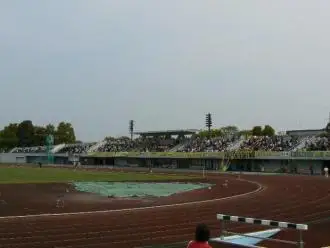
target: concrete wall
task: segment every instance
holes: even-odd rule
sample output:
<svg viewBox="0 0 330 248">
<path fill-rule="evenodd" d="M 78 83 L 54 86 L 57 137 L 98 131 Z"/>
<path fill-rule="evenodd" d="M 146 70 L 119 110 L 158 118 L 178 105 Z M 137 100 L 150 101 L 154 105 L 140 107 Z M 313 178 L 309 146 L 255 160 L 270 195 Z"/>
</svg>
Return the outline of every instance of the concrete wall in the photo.
<svg viewBox="0 0 330 248">
<path fill-rule="evenodd" d="M 0 153 L 0 163 L 15 164 L 34 163 L 34 164 L 40 162 L 44 163 L 44 164 L 48 162 L 48 158 L 46 154 L 44 153 L 35 153 L 31 154 L 19 153 Z M 61 154 L 54 156 L 54 163 L 57 164 L 72 164 L 68 159 L 68 157 L 62 154 Z"/>
<path fill-rule="evenodd" d="M 100 159 L 82 158 L 81 164 L 88 165 L 96 165 L 111 166 L 113 165 L 121 167 L 138 167 L 147 168 L 152 167 L 153 169 L 158 168 L 165 168 L 191 170 L 203 170 L 204 167 L 207 171 L 219 170 L 221 161 L 217 159 L 170 159 L 162 158 L 154 159 L 126 158 L 108 158 Z M 281 169 L 289 173 L 310 174 L 310 166 L 312 166 L 315 174 L 321 174 L 323 168 L 324 162 L 320 160 L 316 160 L 282 159 L 283 160 L 277 159 L 259 159 L 255 160 L 251 159 L 235 160 L 231 161 L 229 171 L 264 172 L 280 172 Z M 0 153 L 0 163 L 16 164 L 35 163 L 41 162 L 44 164 L 48 163 L 46 154 L 31 154 L 9 153 Z M 56 154 L 54 157 L 54 164 L 72 164 L 65 155 L 66 154 Z"/>
<path fill-rule="evenodd" d="M 26 160 L 26 156 L 25 154 L 13 153 L 0 153 L 0 163 L 9 163 L 18 164 L 22 164 L 27 162 Z"/>
</svg>

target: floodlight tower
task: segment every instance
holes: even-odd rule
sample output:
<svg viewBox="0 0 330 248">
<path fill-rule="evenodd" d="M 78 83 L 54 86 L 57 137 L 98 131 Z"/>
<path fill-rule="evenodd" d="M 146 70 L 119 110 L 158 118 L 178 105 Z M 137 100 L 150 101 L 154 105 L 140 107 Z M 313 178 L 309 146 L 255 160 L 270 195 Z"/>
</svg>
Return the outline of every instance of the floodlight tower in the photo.
<svg viewBox="0 0 330 248">
<path fill-rule="evenodd" d="M 129 123 L 129 131 L 131 138 L 131 140 L 133 140 L 134 126 L 135 123 L 134 120 L 130 120 Z"/>
<path fill-rule="evenodd" d="M 207 113 L 206 116 L 205 121 L 206 127 L 208 130 L 209 138 L 211 135 L 212 119 L 212 117 L 211 113 Z"/>
</svg>

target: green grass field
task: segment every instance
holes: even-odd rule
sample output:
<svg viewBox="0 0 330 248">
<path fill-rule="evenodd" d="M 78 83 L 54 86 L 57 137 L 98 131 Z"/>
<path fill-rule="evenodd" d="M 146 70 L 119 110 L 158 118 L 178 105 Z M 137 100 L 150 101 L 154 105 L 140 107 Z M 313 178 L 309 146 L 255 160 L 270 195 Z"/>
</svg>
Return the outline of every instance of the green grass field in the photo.
<svg viewBox="0 0 330 248">
<path fill-rule="evenodd" d="M 125 172 L 113 172 L 95 171 L 77 170 L 75 171 L 71 169 L 61 168 L 55 168 L 11 167 L 0 167 L 0 184 L 23 183 L 45 183 L 81 181 L 150 181 L 173 180 L 192 179 L 197 178 L 192 176 L 178 175 L 148 174 L 143 173 Z"/>
</svg>

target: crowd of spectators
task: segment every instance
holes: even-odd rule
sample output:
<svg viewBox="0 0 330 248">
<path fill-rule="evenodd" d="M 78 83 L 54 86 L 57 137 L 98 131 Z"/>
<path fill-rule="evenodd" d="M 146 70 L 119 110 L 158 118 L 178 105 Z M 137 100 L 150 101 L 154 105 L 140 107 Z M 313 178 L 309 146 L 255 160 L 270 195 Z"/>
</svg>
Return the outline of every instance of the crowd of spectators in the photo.
<svg viewBox="0 0 330 248">
<path fill-rule="evenodd" d="M 80 143 L 78 144 L 69 144 L 65 145 L 62 149 L 59 150 L 55 153 L 67 153 L 80 154 L 87 153 L 87 152 L 91 146 L 95 144 L 96 143 Z M 38 146 L 34 147 L 17 147 L 12 150 L 12 153 L 43 153 L 47 152 L 47 147 L 45 146 Z"/>
<path fill-rule="evenodd" d="M 307 140 L 305 146 L 306 150 L 311 151 L 325 151 L 330 150 L 330 143 L 328 138 L 326 137 L 316 137 L 315 139 Z"/>
<path fill-rule="evenodd" d="M 142 137 L 132 140 L 127 137 L 122 137 L 120 138 L 107 138 L 104 144 L 97 148 L 96 152 L 127 152 L 131 151 L 138 152 L 143 152 L 147 151 L 154 152 L 164 152 L 169 150 L 183 141 L 175 138 L 165 137 Z M 87 153 L 90 148 L 97 143 L 80 143 L 76 144 L 67 144 L 62 148 L 55 153 L 61 153 L 82 154 Z M 37 147 L 17 147 L 11 152 L 16 153 L 46 153 L 46 146 L 39 146 Z"/>
<path fill-rule="evenodd" d="M 290 136 L 284 135 L 286 136 L 270 136 L 272 137 L 264 136 L 253 136 L 243 141 L 243 142 L 240 147 L 241 150 L 258 151 L 262 150 L 263 151 L 278 151 L 276 152 L 285 151 L 289 151 L 299 144 L 299 139 Z"/>
<path fill-rule="evenodd" d="M 216 152 L 225 151 L 228 147 L 228 146 L 234 142 L 235 142 L 235 138 L 227 137 L 218 137 L 210 139 L 211 138 L 196 136 L 198 137 L 193 137 L 190 141 L 177 151 L 184 152 Z"/>
<path fill-rule="evenodd" d="M 130 152 L 128 151 L 141 152 L 149 151 L 156 152 L 164 152 L 179 144 L 180 140 L 172 138 L 159 137 L 145 138 L 142 137 L 132 140 L 127 137 L 122 137 L 120 138 L 111 138 L 107 139 L 105 144 L 99 147 L 97 151 L 102 152 Z"/>
<path fill-rule="evenodd" d="M 59 150 L 55 153 L 61 153 L 78 154 L 86 154 L 91 147 L 96 144 L 95 142 L 93 143 L 87 143 L 69 144 L 65 145 L 62 149 Z"/>
<path fill-rule="evenodd" d="M 170 150 L 180 152 L 219 152 L 228 150 L 229 147 L 237 147 L 232 145 L 241 137 L 226 136 L 213 138 L 201 137 L 196 135 L 190 138 L 176 138 L 160 136 L 152 137 L 140 137 L 133 140 L 127 137 L 115 138 L 108 138 L 94 151 L 97 152 L 165 152 Z M 274 151 L 278 152 L 285 151 L 289 151 L 296 147 L 302 140 L 286 135 L 279 135 L 277 136 L 252 136 L 243 140 L 238 148 L 239 150 L 254 151 Z M 78 144 L 67 144 L 55 153 L 86 154 L 95 143 L 80 143 Z M 305 148 L 308 150 L 330 150 L 330 143 L 328 138 L 322 137 L 318 137 L 320 138 L 312 139 L 306 143 Z M 46 146 L 39 146 L 37 147 L 22 147 L 16 148 L 11 152 L 16 153 L 46 153 Z"/>
<path fill-rule="evenodd" d="M 12 153 L 45 153 L 47 149 L 46 146 L 37 146 L 35 147 L 17 147 L 12 150 Z"/>
<path fill-rule="evenodd" d="M 119 138 L 107 138 L 105 143 L 96 150 L 99 152 L 124 152 L 131 151 L 136 150 L 134 149 L 138 147 L 138 143 L 134 140 L 133 141 L 127 137 L 123 137 Z"/>
</svg>

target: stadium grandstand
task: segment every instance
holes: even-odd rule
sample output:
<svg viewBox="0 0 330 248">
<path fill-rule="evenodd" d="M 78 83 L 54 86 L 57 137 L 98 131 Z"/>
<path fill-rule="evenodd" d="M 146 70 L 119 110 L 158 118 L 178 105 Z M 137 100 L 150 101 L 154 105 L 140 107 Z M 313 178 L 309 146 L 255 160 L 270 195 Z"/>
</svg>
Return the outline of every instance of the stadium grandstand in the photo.
<svg viewBox="0 0 330 248">
<path fill-rule="evenodd" d="M 47 146 L 38 146 L 34 147 L 16 147 L 9 152 L 13 153 L 45 153 L 47 148 L 45 147 Z"/>
<path fill-rule="evenodd" d="M 60 154 L 61 153 L 80 154 L 84 154 L 88 153 L 89 149 L 94 145 L 96 144 L 96 142 L 92 142 L 90 143 L 84 143 L 70 144 L 66 144 L 57 148 L 53 149 L 53 152 L 56 153 Z"/>
<path fill-rule="evenodd" d="M 261 151 L 259 150 L 267 151 L 290 151 L 292 150 L 300 144 L 301 140 L 297 137 L 286 135 L 282 136 L 278 135 L 270 137 L 266 136 L 253 136 L 243 141 L 240 147 L 240 149 L 245 150 Z"/>
<path fill-rule="evenodd" d="M 96 146 L 93 152 L 127 152 L 131 151 L 138 152 L 152 151 L 159 152 L 172 151 L 176 151 L 182 147 L 194 136 L 198 134 L 198 130 L 190 130 L 175 130 L 159 131 L 137 132 L 133 133 L 136 135 L 139 135 L 139 137 L 135 139 L 129 139 L 128 137 L 114 138 L 108 138 L 104 141 L 98 146 Z"/>
<path fill-rule="evenodd" d="M 93 152 L 191 152 L 216 152 L 242 150 L 247 151 L 273 151 L 277 152 L 286 151 L 295 151 L 299 150 L 308 151 L 323 151 L 330 150 L 330 141 L 327 133 L 330 129 L 330 123 L 324 129 L 310 130 L 293 130 L 271 136 L 259 135 L 243 135 L 239 133 L 223 134 L 213 137 L 203 136 L 199 135 L 200 130 L 191 129 L 139 132 L 134 132 L 134 135 L 139 137 L 133 139 L 125 137 L 114 138 L 110 137 L 98 142 L 81 143 L 71 144 L 60 144 L 52 147 L 51 152 L 55 154 L 85 154 Z M 47 149 L 46 146 L 36 146 L 34 147 L 17 147 L 12 149 L 9 153 L 45 153 Z"/>
</svg>

